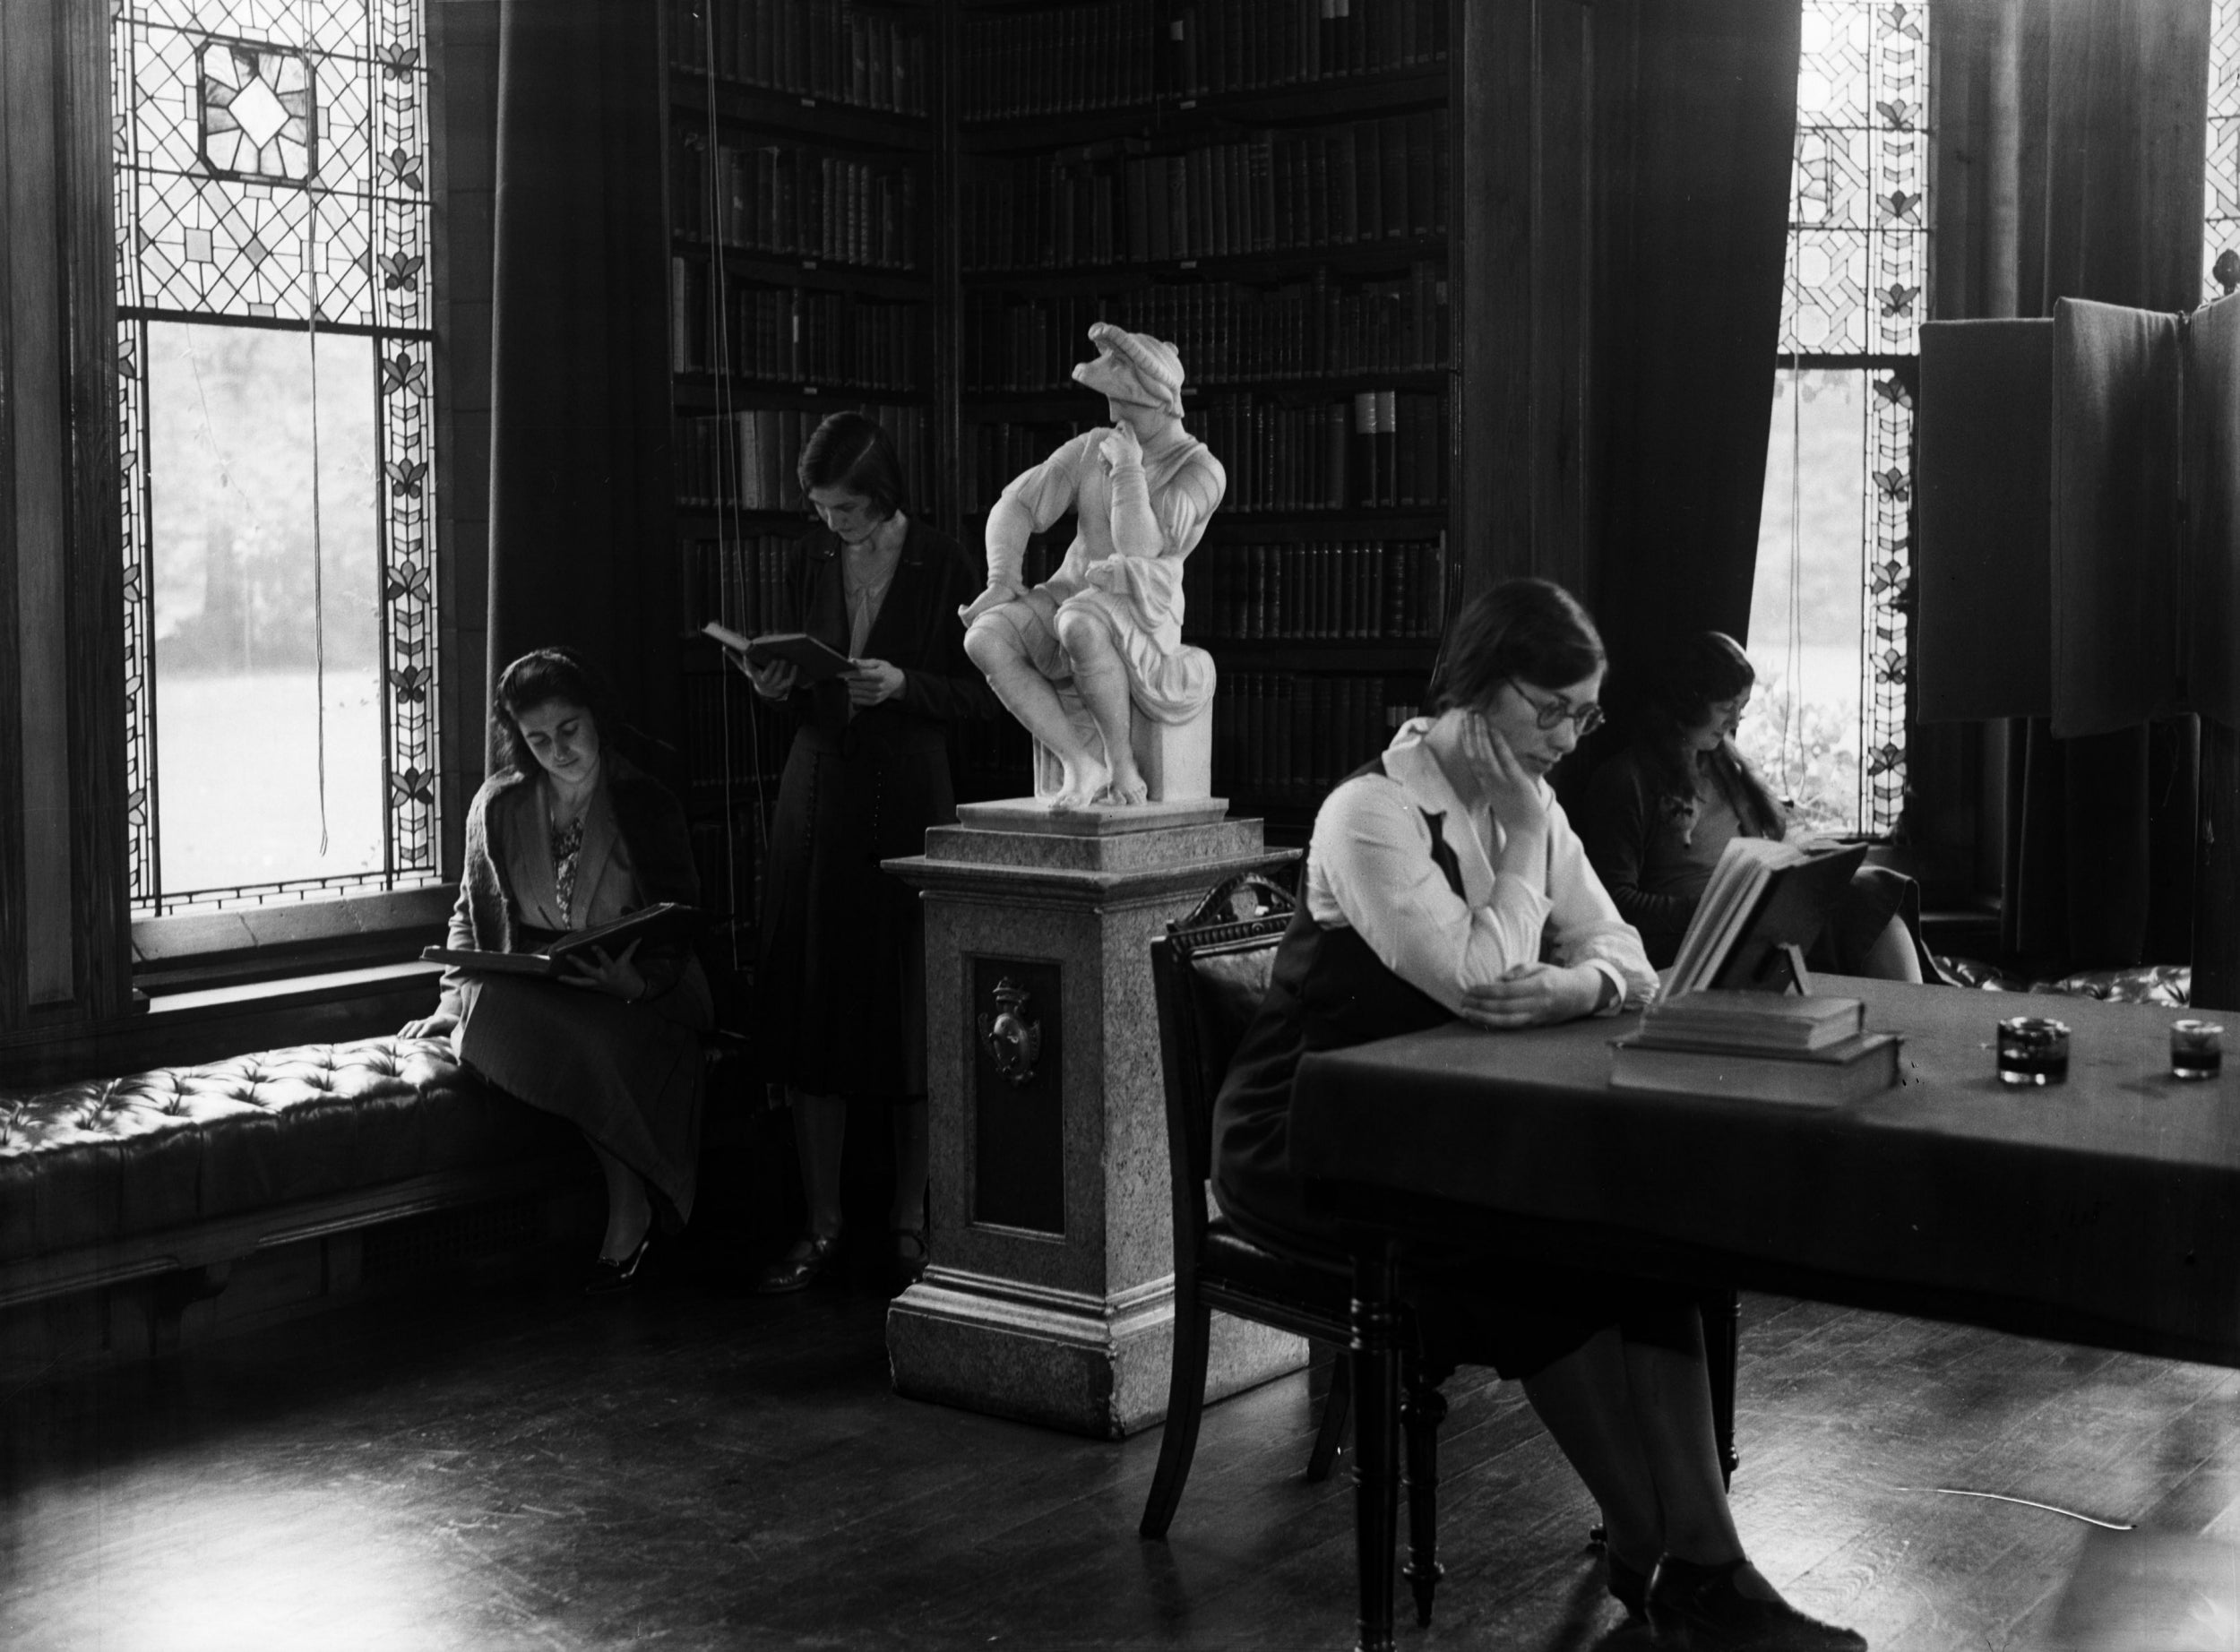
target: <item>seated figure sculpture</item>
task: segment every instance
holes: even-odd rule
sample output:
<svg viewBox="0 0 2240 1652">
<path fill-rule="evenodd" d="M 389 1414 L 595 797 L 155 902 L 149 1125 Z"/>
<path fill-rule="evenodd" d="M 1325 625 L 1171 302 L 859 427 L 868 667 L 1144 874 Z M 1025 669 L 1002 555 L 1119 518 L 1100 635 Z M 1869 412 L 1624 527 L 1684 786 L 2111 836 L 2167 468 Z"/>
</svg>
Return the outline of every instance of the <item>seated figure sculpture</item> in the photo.
<svg viewBox="0 0 2240 1652">
<path fill-rule="evenodd" d="M 1131 708 L 1157 723 L 1188 723 L 1209 707 L 1216 676 L 1210 656 L 1181 641 L 1184 564 L 1225 493 L 1226 473 L 1208 449 L 1186 433 L 1181 420 L 1183 366 L 1172 344 L 1100 322 L 1088 331 L 1100 354 L 1073 369 L 1074 381 L 1106 396 L 1114 424 L 1074 437 L 1006 486 L 986 523 L 988 588 L 958 612 L 968 627 L 965 650 L 1005 707 L 1063 768 L 1053 808 L 1143 804 L 1150 795 L 1131 744 Z M 1020 572 L 1026 540 L 1073 511 L 1077 535 L 1054 576 L 1029 590 Z M 1077 729 L 1058 693 L 1069 680 L 1094 722 L 1094 740 Z"/>
</svg>

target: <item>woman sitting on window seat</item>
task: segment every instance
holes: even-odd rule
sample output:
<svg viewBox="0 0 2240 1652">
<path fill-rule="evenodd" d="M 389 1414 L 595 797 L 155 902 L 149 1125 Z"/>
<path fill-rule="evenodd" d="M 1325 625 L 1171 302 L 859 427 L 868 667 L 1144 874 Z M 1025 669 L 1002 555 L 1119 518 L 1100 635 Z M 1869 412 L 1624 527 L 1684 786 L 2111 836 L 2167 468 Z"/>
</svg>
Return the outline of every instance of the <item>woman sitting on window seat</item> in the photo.
<svg viewBox="0 0 2240 1652">
<path fill-rule="evenodd" d="M 402 1037 L 452 1037 L 461 1062 L 508 1094 L 580 1124 L 604 1169 L 608 1195 L 607 1232 L 584 1286 L 592 1293 L 628 1288 L 649 1250 L 656 1212 L 677 1226 L 690 1217 L 695 1191 L 702 1068 L 699 1036 L 713 1025 L 711 988 L 688 944 L 642 945 L 634 941 L 611 956 L 598 949 L 559 981 L 447 970 L 436 1012 L 401 1028 Z M 508 666 L 494 691 L 491 720 L 499 764 L 471 802 L 466 830 L 466 859 L 447 943 L 454 950 L 526 951 L 659 902 L 697 903 L 698 885 L 682 807 L 666 788 L 630 763 L 608 739 L 616 726 L 597 673 L 571 650 L 548 647 Z"/>
</svg>

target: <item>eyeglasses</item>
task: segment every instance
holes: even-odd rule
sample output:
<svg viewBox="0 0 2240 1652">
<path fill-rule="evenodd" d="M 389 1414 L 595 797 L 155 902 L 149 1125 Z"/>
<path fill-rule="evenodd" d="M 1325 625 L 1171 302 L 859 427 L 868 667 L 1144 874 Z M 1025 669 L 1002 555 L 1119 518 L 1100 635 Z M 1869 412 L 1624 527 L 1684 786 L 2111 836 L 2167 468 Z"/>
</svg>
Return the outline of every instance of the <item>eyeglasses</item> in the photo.
<svg viewBox="0 0 2240 1652">
<path fill-rule="evenodd" d="M 1599 727 L 1606 718 L 1601 705 L 1593 702 L 1574 707 L 1559 695 L 1551 701 L 1542 701 L 1528 692 L 1521 683 L 1512 677 L 1509 684 L 1535 712 L 1538 727 L 1551 731 L 1568 719 L 1575 725 L 1577 737 L 1583 739 Z"/>
</svg>

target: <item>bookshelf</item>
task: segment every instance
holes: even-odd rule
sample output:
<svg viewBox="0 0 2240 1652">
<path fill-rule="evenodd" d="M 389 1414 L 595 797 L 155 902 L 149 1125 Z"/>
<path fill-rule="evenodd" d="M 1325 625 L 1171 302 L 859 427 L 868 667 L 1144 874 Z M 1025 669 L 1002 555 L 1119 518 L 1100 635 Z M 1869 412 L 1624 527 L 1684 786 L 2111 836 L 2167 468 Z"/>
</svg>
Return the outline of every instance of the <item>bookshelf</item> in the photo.
<svg viewBox="0 0 2240 1652">
<path fill-rule="evenodd" d="M 794 472 L 803 441 L 826 414 L 848 407 L 871 413 L 897 442 L 916 507 L 936 522 L 954 523 L 953 467 L 941 462 L 948 355 L 937 321 L 951 287 L 937 209 L 945 186 L 944 11 L 931 0 L 857 5 L 842 0 L 667 0 L 664 18 L 673 468 L 683 602 L 677 630 L 684 667 L 686 803 L 709 907 L 728 914 L 735 959 L 752 958 L 755 889 L 792 727 L 727 668 L 698 628 L 711 618 L 748 633 L 795 624 L 780 597 L 784 563 L 811 524 Z"/>
<path fill-rule="evenodd" d="M 1218 659 L 1215 787 L 1282 841 L 1299 841 L 1322 794 L 1420 704 L 1457 577 L 1452 535 L 1453 38 L 1462 0 L 664 0 L 673 408 L 689 806 L 711 899 L 750 925 L 762 844 L 791 729 L 722 667 L 697 627 L 711 617 L 746 632 L 782 625 L 778 572 L 808 522 L 792 462 L 818 418 L 842 406 L 869 410 L 897 437 L 918 512 L 978 553 L 986 509 L 1006 482 L 1104 414 L 1069 376 L 1100 318 L 1176 341 L 1189 371 L 1185 417 L 1228 471 L 1227 500 L 1192 560 L 1185 636 Z M 960 798 L 1017 796 L 1030 787 L 1027 737 L 1006 718 L 959 729 L 953 754 Z M 1073 538 L 1068 520 L 1030 545 L 1025 572 L 1044 578 Z"/>
<path fill-rule="evenodd" d="M 1236 813 L 1267 816 L 1274 839 L 1298 840 L 1329 786 L 1383 747 L 1392 727 L 1421 705 L 1457 571 L 1450 554 L 1452 67 L 1456 0 L 958 0 L 954 106 L 958 506 L 969 546 L 1003 485 L 1104 412 L 1069 376 L 1097 320 L 1173 340 L 1186 364 L 1185 422 L 1225 465 L 1228 494 L 1188 568 L 1185 638 L 1214 654 L 1219 668 L 1213 785 Z M 1048 568 L 1073 538 L 1067 520 L 1030 549 L 1030 575 Z M 1007 729 L 1009 748 L 987 755 L 1026 772 L 1024 736 Z"/>
</svg>

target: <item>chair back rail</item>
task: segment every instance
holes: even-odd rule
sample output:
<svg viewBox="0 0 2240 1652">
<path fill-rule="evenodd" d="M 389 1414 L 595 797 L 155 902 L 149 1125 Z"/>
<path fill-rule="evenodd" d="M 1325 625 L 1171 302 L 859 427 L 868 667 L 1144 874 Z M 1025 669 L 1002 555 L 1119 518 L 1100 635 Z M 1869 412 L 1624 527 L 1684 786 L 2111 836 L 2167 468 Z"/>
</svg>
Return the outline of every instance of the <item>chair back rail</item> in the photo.
<svg viewBox="0 0 2240 1652">
<path fill-rule="evenodd" d="M 1177 1268 L 1192 1266 L 1204 1240 L 1213 1106 L 1227 1071 L 1267 988 L 1278 944 L 1291 918 L 1292 901 L 1288 893 L 1259 874 L 1234 876 L 1215 888 L 1189 916 L 1170 924 L 1167 934 L 1152 941 L 1152 972 L 1166 1094 Z"/>
</svg>

